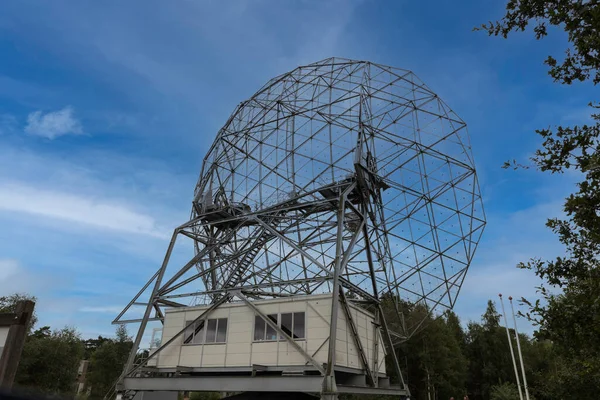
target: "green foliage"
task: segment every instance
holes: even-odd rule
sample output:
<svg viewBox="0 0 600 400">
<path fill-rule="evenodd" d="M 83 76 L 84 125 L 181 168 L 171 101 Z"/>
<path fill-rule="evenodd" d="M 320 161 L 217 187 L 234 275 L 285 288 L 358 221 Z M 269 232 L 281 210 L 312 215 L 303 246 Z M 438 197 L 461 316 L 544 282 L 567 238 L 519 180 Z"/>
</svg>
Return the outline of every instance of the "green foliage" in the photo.
<svg viewBox="0 0 600 400">
<path fill-rule="evenodd" d="M 576 191 L 564 200 L 565 219 L 554 218 L 547 220 L 547 226 L 556 234 L 566 250 L 565 256 L 549 260 L 534 259 L 520 264 L 520 268 L 533 270 L 546 283 L 538 288 L 543 300 L 534 303 L 521 299 L 531 308 L 525 315 L 539 325 L 538 338 L 553 341 L 553 357 L 561 362 L 552 371 L 552 379 L 548 381 L 547 390 L 557 397 L 576 397 L 580 399 L 597 399 L 596 388 L 600 387 L 600 304 L 597 300 L 600 296 L 600 153 L 600 118 L 597 105 L 590 103 L 591 122 L 583 125 L 536 130 L 544 141 L 531 160 L 538 170 L 553 173 L 575 171 L 580 178 Z M 505 37 L 516 31 L 524 31 L 531 23 L 537 39 L 548 36 L 548 25 L 562 28 L 567 34 L 569 46 L 561 63 L 551 56 L 546 59 L 550 74 L 555 81 L 564 84 L 589 80 L 595 84 L 600 83 L 600 3 L 595 1 L 552 0 L 511 0 L 507 3 L 505 16 L 499 21 L 482 25 L 482 29 L 493 35 Z M 561 288 L 561 294 L 553 294 L 549 287 Z"/>
<path fill-rule="evenodd" d="M 21 293 L 16 293 L 11 295 L 5 296 L 0 296 L 0 313 L 12 313 L 16 312 L 16 306 L 19 301 L 27 300 L 32 301 L 35 303 L 37 300 L 35 296 L 31 296 L 27 294 Z M 33 329 L 37 321 L 37 316 L 34 308 L 34 312 L 30 320 L 29 326 L 29 330 Z"/>
<path fill-rule="evenodd" d="M 116 339 L 105 339 L 93 353 L 90 360 L 90 365 L 87 377 L 86 386 L 91 389 L 90 396 L 91 399 L 100 399 L 109 392 L 122 372 L 132 346 L 131 340 L 124 325 L 120 325 L 116 330 Z"/>
<path fill-rule="evenodd" d="M 84 355 L 84 359 L 89 360 L 94 352 L 103 344 L 106 342 L 110 341 L 112 339 L 101 337 L 103 336 L 98 336 L 97 339 L 88 339 L 83 342 L 85 350 Z"/>
<path fill-rule="evenodd" d="M 457 315 L 449 310 L 440 317 L 433 318 L 426 307 L 420 304 L 397 303 L 404 313 L 404 322 L 392 318 L 395 299 L 384 296 L 382 308 L 385 315 L 389 314 L 388 323 L 392 329 L 399 330 L 398 326 L 403 323 L 413 323 L 425 318 L 425 322 L 417 334 L 395 348 L 399 358 L 404 378 L 412 393 L 412 398 L 425 399 L 430 395 L 432 399 L 461 399 L 468 394 L 471 400 L 491 400 L 496 386 L 505 387 L 504 383 L 512 383 L 514 378 L 504 330 L 499 324 L 500 316 L 491 300 L 480 323 L 469 323 L 466 333 Z M 19 385 L 45 394 L 72 395 L 75 388 L 75 380 L 80 360 L 88 358 L 90 362 L 86 383 L 91 394 L 77 397 L 83 399 L 101 399 L 111 388 L 121 374 L 132 345 L 131 339 L 124 326 L 117 327 L 114 339 L 100 337 L 83 341 L 71 327 L 56 332 L 45 326 L 36 330 L 29 335 L 17 379 Z M 541 400 L 550 400 L 564 398 L 564 390 L 560 388 L 568 371 L 550 341 L 531 340 L 523 334 L 521 342 L 530 382 L 531 393 Z M 197 392 L 190 395 L 191 400 L 215 400 L 221 398 L 221 393 Z M 345 394 L 340 396 L 340 400 L 383 400 L 384 396 L 363 396 Z M 386 359 L 387 372 L 393 381 L 397 378 L 390 355 Z M 147 357 L 147 353 L 137 356 Z"/>
<path fill-rule="evenodd" d="M 465 331 L 464 331 L 459 318 L 453 311 L 449 310 L 444 313 L 444 317 L 449 330 L 456 340 L 461 350 L 464 354 L 467 344 L 467 337 Z"/>
<path fill-rule="evenodd" d="M 534 25 L 533 30 L 536 38 L 540 39 L 548 35 L 548 25 L 562 27 L 568 35 L 568 39 L 571 46 L 565 50 L 565 56 L 562 62 L 557 61 L 553 56 L 548 56 L 545 62 L 550 68 L 549 73 L 556 81 L 566 84 L 570 84 L 575 81 L 583 81 L 591 79 L 596 83 L 600 82 L 600 54 L 598 50 L 600 46 L 600 4 L 596 1 L 550 0 L 509 0 L 506 7 L 506 14 L 501 20 L 494 23 L 482 24 L 480 29 L 487 31 L 490 35 L 506 37 L 514 31 L 524 31 L 532 22 Z"/>
<path fill-rule="evenodd" d="M 505 327 L 500 325 L 501 316 L 492 301 L 488 301 L 487 307 L 479 322 L 470 322 L 466 331 L 455 313 L 448 311 L 438 318 L 428 317 L 429 311 L 422 305 L 410 305 L 399 302 L 404 314 L 404 320 L 410 323 L 426 318 L 418 333 L 396 347 L 404 379 L 411 392 L 411 398 L 424 399 L 463 399 L 466 395 L 471 400 L 490 400 L 495 386 L 515 385 L 514 372 Z M 544 400 L 560 399 L 551 392 L 556 389 L 548 383 L 547 377 L 552 375 L 551 370 L 556 370 L 556 364 L 553 360 L 553 350 L 551 342 L 531 339 L 525 335 L 519 335 L 531 392 L 537 399 Z M 394 318 L 390 308 L 395 306 L 392 298 L 384 297 L 382 308 L 391 329 L 397 329 L 402 322 Z M 389 376 L 395 377 L 393 364 L 388 354 L 386 361 L 386 369 Z M 514 330 L 509 331 L 514 338 Z M 343 399 L 354 399 L 347 396 Z"/>
<path fill-rule="evenodd" d="M 428 391 L 435 398 L 449 398 L 466 392 L 466 383 L 468 362 L 461 350 L 461 342 L 460 337 L 465 337 L 459 322 L 456 326 L 455 314 L 452 318 L 447 313 L 446 316 L 434 319 L 430 317 L 426 320 L 421 331 L 399 346 L 399 358 L 405 366 L 404 378 L 408 383 L 413 398 L 427 398 Z M 428 313 L 425 308 L 417 306 L 406 317 L 410 319 Z M 447 322 L 452 319 L 451 325 Z"/>
<path fill-rule="evenodd" d="M 480 398 L 489 399 L 492 386 L 500 383 L 514 380 L 513 370 L 509 347 L 506 336 L 505 328 L 499 325 L 500 317 L 492 301 L 488 301 L 487 309 L 483 315 L 481 324 L 472 323 L 468 324 L 467 345 L 467 356 L 470 361 L 468 379 L 469 392 Z"/>
<path fill-rule="evenodd" d="M 505 382 L 505 383 L 493 386 L 491 390 L 490 400 L 519 400 L 520 398 L 519 394 L 518 389 L 515 385 L 511 383 Z"/>
<path fill-rule="evenodd" d="M 190 395 L 190 400 L 217 400 L 221 399 L 221 397 L 220 393 L 216 392 L 191 392 Z"/>
<path fill-rule="evenodd" d="M 83 354 L 83 347 L 79 335 L 74 328 L 66 327 L 60 330 L 50 331 L 50 327 L 42 327 L 29 335 L 24 347 L 16 379 L 16 385 L 47 394 L 55 394 L 66 395 L 73 394 L 75 380 L 80 361 Z"/>
</svg>

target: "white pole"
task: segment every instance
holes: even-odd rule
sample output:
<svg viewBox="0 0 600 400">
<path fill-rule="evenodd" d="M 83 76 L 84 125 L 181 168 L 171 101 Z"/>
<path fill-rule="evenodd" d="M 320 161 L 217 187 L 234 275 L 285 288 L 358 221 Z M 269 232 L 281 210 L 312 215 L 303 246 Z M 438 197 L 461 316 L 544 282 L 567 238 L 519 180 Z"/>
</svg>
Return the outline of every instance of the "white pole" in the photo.
<svg viewBox="0 0 600 400">
<path fill-rule="evenodd" d="M 502 294 L 499 294 L 505 325 L 510 351 L 514 369 L 517 384 L 519 393 L 520 400 L 523 400 L 523 395 L 517 366 L 511 339 L 509 331 L 507 319 L 504 305 L 503 301 Z"/>
<path fill-rule="evenodd" d="M 530 400 L 526 378 L 525 370 L 522 355 L 520 344 L 520 342 L 514 310 L 513 302 L 512 301 L 512 297 L 509 297 L 509 301 L 510 303 L 513 316 L 517 346 L 520 362 L 523 379 L 523 381 L 526 397 L 527 400 Z"/>
</svg>

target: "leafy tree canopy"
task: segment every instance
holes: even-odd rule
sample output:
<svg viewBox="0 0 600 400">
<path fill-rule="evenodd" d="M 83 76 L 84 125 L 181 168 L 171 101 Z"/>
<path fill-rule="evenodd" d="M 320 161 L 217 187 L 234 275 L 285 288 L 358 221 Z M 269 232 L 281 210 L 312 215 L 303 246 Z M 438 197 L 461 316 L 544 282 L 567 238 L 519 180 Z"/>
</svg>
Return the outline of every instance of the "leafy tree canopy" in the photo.
<svg viewBox="0 0 600 400">
<path fill-rule="evenodd" d="M 131 338 L 128 334 L 125 325 L 119 325 L 116 330 L 116 339 L 105 339 L 95 350 L 91 355 L 88 375 L 86 384 L 90 389 L 91 398 L 102 398 L 110 391 L 122 372 L 132 346 Z"/>
<path fill-rule="evenodd" d="M 16 379 L 16 385 L 41 393 L 67 395 L 74 393 L 74 380 L 76 376 L 80 361 L 83 355 L 83 346 L 79 334 L 74 328 L 66 327 L 62 329 L 52 331 L 47 326 L 36 330 L 27 338 L 20 361 Z"/>
<path fill-rule="evenodd" d="M 596 98 L 590 100 L 590 121 L 579 125 L 540 129 L 536 131 L 544 141 L 531 160 L 538 170 L 553 173 L 576 171 L 580 177 L 576 191 L 566 198 L 564 204 L 565 219 L 550 218 L 546 225 L 556 234 L 566 250 L 565 255 L 549 260 L 533 259 L 518 266 L 532 270 L 547 283 L 539 288 L 543 301 L 529 302 L 523 299 L 531 308 L 527 316 L 539 325 L 539 337 L 552 340 L 556 354 L 567 367 L 558 369 L 554 380 L 561 382 L 559 390 L 582 399 L 596 399 L 597 395 L 592 388 L 600 387 L 600 301 L 600 261 L 600 117 Z M 549 68 L 549 74 L 556 82 L 569 85 L 575 82 L 591 82 L 594 86 L 600 82 L 600 2 L 579 0 L 508 0 L 505 17 L 477 28 L 495 36 L 507 37 L 517 31 L 525 31 L 531 24 L 536 38 L 541 39 L 562 29 L 567 35 L 569 45 L 560 61 L 551 54 L 545 61 Z M 556 296 L 548 289 L 548 285 L 560 288 L 562 292 Z"/>
<path fill-rule="evenodd" d="M 0 313 L 12 313 L 16 312 L 16 307 L 18 302 L 26 300 L 32 301 L 35 303 L 37 300 L 35 296 L 31 296 L 27 294 L 21 293 L 16 293 L 6 296 L 0 296 Z M 37 316 L 35 310 L 30 320 L 29 328 L 30 330 L 34 327 L 37 322 Z"/>
</svg>

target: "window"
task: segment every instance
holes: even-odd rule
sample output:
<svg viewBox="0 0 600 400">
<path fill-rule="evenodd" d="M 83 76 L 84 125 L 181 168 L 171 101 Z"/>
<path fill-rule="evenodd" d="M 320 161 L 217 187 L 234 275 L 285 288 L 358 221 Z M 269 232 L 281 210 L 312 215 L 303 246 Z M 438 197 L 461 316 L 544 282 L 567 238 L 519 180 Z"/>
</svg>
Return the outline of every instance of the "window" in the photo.
<svg viewBox="0 0 600 400">
<path fill-rule="evenodd" d="M 256 315 L 255 318 L 254 341 L 277 341 L 277 334 L 276 330 L 266 323 L 260 316 Z M 278 324 L 278 314 L 270 314 L 266 316 L 275 324 Z"/>
<path fill-rule="evenodd" d="M 184 334 L 184 344 L 190 344 L 215 343 L 225 343 L 227 334 L 227 318 L 221 318 L 219 319 L 211 319 L 198 321 L 187 329 Z M 190 322 L 192 321 L 186 321 L 186 327 Z"/>
<path fill-rule="evenodd" d="M 221 318 L 223 319 L 218 319 L 216 341 L 218 343 L 225 343 L 226 341 L 227 326 L 227 322 L 228 322 L 226 318 Z"/>
<path fill-rule="evenodd" d="M 293 338 L 296 339 L 304 339 L 305 337 L 305 313 L 303 312 L 296 312 L 298 313 L 293 313 Z"/>
<path fill-rule="evenodd" d="M 272 341 L 277 340 L 277 331 L 272 327 L 265 322 L 266 326 L 266 339 L 264 340 Z M 278 315 L 276 314 L 269 314 L 267 316 L 271 322 L 272 322 L 276 325 L 278 325 Z"/>
<path fill-rule="evenodd" d="M 260 316 L 256 315 L 255 318 L 254 339 L 254 341 L 261 341 L 265 340 L 266 324 L 265 322 Z"/>
<path fill-rule="evenodd" d="M 184 344 L 199 344 L 203 343 L 204 339 L 204 329 L 205 321 L 201 320 L 197 321 L 188 327 L 184 333 Z M 194 321 L 186 321 L 186 326 L 187 326 Z"/>
<path fill-rule="evenodd" d="M 305 312 L 297 312 L 295 313 L 269 314 L 267 316 L 272 322 L 278 326 L 288 335 L 295 339 L 305 339 Z M 260 316 L 255 315 L 254 341 L 274 341 L 278 340 L 277 336 L 277 332 L 263 320 Z M 279 340 L 285 340 L 284 336 L 280 336 Z"/>
<path fill-rule="evenodd" d="M 288 336 L 293 337 L 292 335 L 293 323 L 293 314 L 291 313 L 283 313 L 285 314 L 281 314 L 281 328 Z M 283 336 L 279 339 L 283 340 L 284 338 Z"/>
</svg>

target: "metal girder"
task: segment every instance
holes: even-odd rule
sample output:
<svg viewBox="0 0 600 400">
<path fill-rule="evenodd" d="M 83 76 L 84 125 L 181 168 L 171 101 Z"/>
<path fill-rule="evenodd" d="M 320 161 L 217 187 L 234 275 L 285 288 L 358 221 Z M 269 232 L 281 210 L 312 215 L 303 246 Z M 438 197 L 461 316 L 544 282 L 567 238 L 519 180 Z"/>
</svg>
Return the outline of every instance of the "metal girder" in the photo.
<svg viewBox="0 0 600 400">
<path fill-rule="evenodd" d="M 120 379 L 123 377 L 132 369 L 135 358 L 148 321 L 150 317 L 150 313 L 153 307 L 153 301 L 155 296 L 158 291 L 172 253 L 173 248 L 175 244 L 178 233 L 178 228 L 173 233 L 161 267 L 156 275 L 154 287 L 144 314 L 142 318 L 138 332 L 135 338 L 126 364 Z"/>
<path fill-rule="evenodd" d="M 343 290 L 340 290 L 339 296 L 339 300 L 341 303 L 348 323 L 351 329 L 353 340 L 357 348 L 358 355 L 368 380 L 368 384 L 372 386 L 377 386 L 377 381 L 372 372 L 366 355 L 365 353 L 365 349 L 362 344 L 359 333 L 353 318 Z M 378 370 L 378 367 L 375 361 L 375 370 Z M 376 356 L 374 360 L 377 360 Z"/>
<path fill-rule="evenodd" d="M 268 324 L 272 328 L 282 337 L 289 343 L 309 362 L 323 375 L 325 374 L 325 371 L 321 365 L 311 356 L 292 338 L 286 333 L 276 324 L 274 323 L 261 311 L 246 297 L 239 291 L 233 291 L 232 293 L 239 298 Z"/>
<path fill-rule="evenodd" d="M 385 342 L 394 345 L 379 300 L 391 298 L 392 310 L 386 310 L 400 331 L 397 336 L 406 339 L 420 329 L 423 321 L 404 320 L 402 310 L 412 303 L 427 310 L 423 315 L 454 304 L 485 225 L 485 216 L 465 123 L 412 72 L 364 61 L 330 58 L 292 70 L 269 81 L 249 99 L 239 104 L 219 132 L 203 159 L 201 172 L 195 188 L 190 219 L 175 230 L 193 242 L 194 255 L 186 265 L 165 273 L 175 234 L 162 266 L 114 321 L 123 321 L 126 312 L 155 283 L 128 363 L 129 367 L 153 308 L 160 319 L 161 307 L 181 305 L 171 299 L 193 297 L 189 304 L 210 304 L 231 290 L 252 294 L 256 299 L 284 295 L 331 293 L 335 299 L 342 288 L 359 297 L 357 304 L 377 305 Z M 377 365 L 372 366 L 377 384 Z"/>
<path fill-rule="evenodd" d="M 242 391 L 266 391 L 289 392 L 311 392 L 315 393 L 319 392 L 322 378 L 318 376 L 287 377 L 283 376 L 272 377 L 264 376 L 249 377 L 245 376 L 225 376 L 193 377 L 146 378 L 135 378 L 131 377 L 124 380 L 124 389 L 137 391 L 148 390 L 189 391 L 241 392 Z"/>
<path fill-rule="evenodd" d="M 156 349 L 146 358 L 146 362 L 151 359 L 155 357 L 160 351 L 168 346 L 176 340 L 190 327 L 198 321 L 206 318 L 213 311 L 229 299 L 229 295 L 225 295 L 219 299 L 208 308 L 202 312 L 199 316 L 192 321 L 186 324 L 184 328 L 179 331 L 172 337 L 166 342 L 162 344 Z M 123 376 L 129 376 L 131 375 L 144 366 L 144 364 L 139 364 L 138 366 L 124 370 Z"/>
<path fill-rule="evenodd" d="M 124 379 L 124 389 L 134 391 L 201 391 L 224 392 L 291 392 L 320 393 L 322 377 L 318 376 L 247 376 L 232 375 L 234 376 L 212 376 L 208 379 L 203 376 L 189 376 L 157 377 L 151 378 L 131 377 Z M 338 385 L 338 393 L 385 395 L 406 397 L 409 393 L 403 388 L 396 387 L 384 388 L 375 388 Z"/>
<path fill-rule="evenodd" d="M 403 387 L 406 387 L 400 367 L 391 337 L 388 328 L 386 319 L 380 304 L 378 304 L 378 308 L 380 320 L 384 331 L 385 336 L 388 342 L 390 352 L 392 355 L 392 357 L 397 374 Z"/>
</svg>

